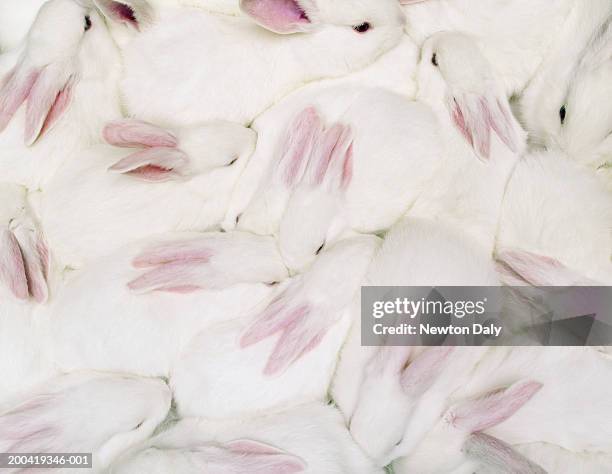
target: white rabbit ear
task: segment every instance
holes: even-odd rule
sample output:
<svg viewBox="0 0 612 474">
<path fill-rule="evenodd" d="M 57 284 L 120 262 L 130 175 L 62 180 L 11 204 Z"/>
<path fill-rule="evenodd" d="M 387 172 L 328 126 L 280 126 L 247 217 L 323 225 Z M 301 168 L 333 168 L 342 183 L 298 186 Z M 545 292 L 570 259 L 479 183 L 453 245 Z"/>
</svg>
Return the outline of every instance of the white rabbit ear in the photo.
<svg viewBox="0 0 612 474">
<path fill-rule="evenodd" d="M 452 347 L 431 347 L 422 352 L 418 357 L 405 368 L 401 375 L 401 386 L 405 393 L 412 397 L 419 397 L 429 389 L 444 368 L 448 359 L 454 348 Z"/>
<path fill-rule="evenodd" d="M 175 135 L 162 128 L 146 122 L 133 119 L 123 119 L 111 122 L 106 125 L 103 131 L 103 137 L 106 142 L 112 145 L 120 147 L 165 147 L 170 148 L 178 146 L 178 141 Z"/>
<path fill-rule="evenodd" d="M 45 302 L 48 296 L 48 291 L 46 279 L 48 273 L 49 257 L 47 247 L 43 237 L 37 232 L 20 226 L 13 232 L 5 228 L 0 234 L 0 282 L 9 288 L 17 299 L 26 299 L 31 296 L 39 303 Z"/>
<path fill-rule="evenodd" d="M 132 154 L 122 159 L 110 167 L 109 171 L 127 175 L 146 181 L 153 182 L 162 182 L 177 179 L 181 179 L 189 174 L 189 157 L 182 151 L 176 148 L 157 147 L 153 148 L 148 148 Z"/>
<path fill-rule="evenodd" d="M 13 231 L 19 243 L 24 263 L 24 268 L 27 281 L 29 295 L 38 303 L 44 303 L 48 297 L 48 290 L 47 279 L 50 261 L 48 248 L 44 237 L 38 230 L 23 225 L 18 227 Z"/>
<path fill-rule="evenodd" d="M 516 249 L 503 249 L 497 252 L 496 259 L 496 265 L 498 273 L 503 283 L 509 286 L 522 286 L 526 284 L 536 286 L 574 286 L 580 284 L 590 283 L 586 277 L 575 272 L 568 268 L 559 261 L 548 256 L 535 254 L 524 250 Z"/>
<path fill-rule="evenodd" d="M 353 172 L 353 146 L 352 135 L 350 127 L 339 124 L 336 124 L 326 130 L 322 136 L 317 142 L 309 162 L 305 177 L 307 183 L 314 186 L 324 185 L 328 191 L 342 191 L 346 189 L 352 180 Z"/>
<path fill-rule="evenodd" d="M 152 6 L 145 0 L 94 0 L 94 3 L 103 14 L 110 20 L 117 23 L 126 25 L 138 31 L 143 27 L 151 23 L 153 18 Z"/>
<path fill-rule="evenodd" d="M 301 180 L 308 163 L 308 159 L 315 143 L 322 130 L 322 126 L 321 119 L 317 111 L 314 107 L 308 107 L 298 114 L 293 120 L 286 132 L 280 147 L 280 157 L 278 163 L 277 173 L 282 183 L 289 188 L 295 187 Z"/>
<path fill-rule="evenodd" d="M 520 381 L 507 388 L 491 392 L 480 398 L 463 403 L 450 409 L 444 416 L 444 421 L 453 427 L 469 433 L 483 431 L 499 424 L 512 416 L 541 389 L 542 384 L 534 381 Z"/>
<path fill-rule="evenodd" d="M 222 456 L 223 461 L 219 460 L 214 460 L 208 463 L 207 472 L 211 474 L 225 474 L 229 472 L 240 474 L 293 474 L 302 472 L 306 469 L 307 465 L 302 459 L 270 445 L 255 441 L 246 439 L 240 439 L 225 444 L 222 448 L 230 456 Z"/>
<path fill-rule="evenodd" d="M 244 13 L 251 17 L 261 26 L 276 33 L 287 34 L 307 31 L 311 23 L 311 18 L 313 6 L 311 0 L 240 0 L 240 7 Z"/>
<path fill-rule="evenodd" d="M 511 446 L 492 436 L 482 433 L 473 433 L 466 441 L 463 450 L 469 458 L 474 459 L 481 464 L 492 469 L 491 472 L 511 472 L 514 474 L 546 474 L 546 471 L 538 465 L 514 450 Z"/>
<path fill-rule="evenodd" d="M 54 125 L 67 108 L 71 100 L 73 85 L 72 75 L 68 74 L 65 65 L 57 64 L 50 64 L 41 69 L 32 68 L 21 64 L 15 70 L 11 72 L 8 79 L 0 91 L 0 132 L 4 130 L 20 106 L 27 101 L 24 141 L 27 146 L 31 145 Z"/>
<path fill-rule="evenodd" d="M 225 288 L 239 283 L 252 282 L 268 282 L 279 281 L 287 276 L 286 269 L 278 253 L 274 238 L 238 232 L 204 234 L 198 238 L 162 242 L 149 246 L 132 261 L 134 268 L 146 268 L 147 272 L 128 283 L 130 290 L 140 293 L 155 291 L 162 291 L 186 293 L 199 290 L 203 288 L 212 289 Z M 235 255 L 241 255 L 240 264 L 236 262 Z"/>
<path fill-rule="evenodd" d="M 452 119 L 454 124 L 474 149 L 478 157 L 483 160 L 489 160 L 492 134 L 494 131 L 504 144 L 513 152 L 519 152 L 519 137 L 509 105 L 506 99 L 502 99 L 489 95 L 480 96 L 468 93 L 454 95 L 450 105 Z"/>
<path fill-rule="evenodd" d="M 17 299 L 27 299 L 29 295 L 25 266 L 18 241 L 13 233 L 9 229 L 4 229 L 0 234 L 0 282 L 10 290 Z"/>
<path fill-rule="evenodd" d="M 46 415 L 53 412 L 58 396 L 54 394 L 43 394 L 30 399 L 14 409 L 0 416 L 0 449 L 4 452 L 60 452 L 64 447 L 59 445 L 58 441 L 62 439 L 60 428 Z"/>
</svg>

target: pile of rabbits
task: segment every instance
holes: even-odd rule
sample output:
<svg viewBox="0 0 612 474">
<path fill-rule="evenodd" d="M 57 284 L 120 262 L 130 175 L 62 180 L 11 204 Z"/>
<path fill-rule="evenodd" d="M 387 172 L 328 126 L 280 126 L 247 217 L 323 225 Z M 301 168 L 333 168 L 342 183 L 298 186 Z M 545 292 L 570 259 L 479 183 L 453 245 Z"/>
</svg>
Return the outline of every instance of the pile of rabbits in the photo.
<svg viewBox="0 0 612 474">
<path fill-rule="evenodd" d="M 504 0 L 4 0 L 0 8 L 0 453 L 92 453 L 92 467 L 57 471 L 120 474 L 257 474 L 612 473 L 612 352 L 606 347 L 377 347 L 361 345 L 361 286 L 612 286 L 612 4 L 609 0 L 532 2 Z M 30 472 L 27 466 L 9 466 L 7 472 Z"/>
</svg>

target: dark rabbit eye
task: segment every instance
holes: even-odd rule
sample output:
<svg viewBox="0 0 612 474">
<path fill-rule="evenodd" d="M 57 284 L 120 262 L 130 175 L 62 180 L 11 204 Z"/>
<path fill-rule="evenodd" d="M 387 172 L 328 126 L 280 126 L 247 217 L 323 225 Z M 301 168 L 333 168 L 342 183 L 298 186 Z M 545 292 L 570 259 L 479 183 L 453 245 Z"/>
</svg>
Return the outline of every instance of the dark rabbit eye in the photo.
<svg viewBox="0 0 612 474">
<path fill-rule="evenodd" d="M 566 116 L 566 105 L 563 105 L 559 111 L 559 113 L 561 124 L 564 124 Z"/>
<path fill-rule="evenodd" d="M 85 22 L 84 27 L 84 31 L 88 31 L 92 26 L 92 24 L 91 19 L 89 15 L 88 15 L 84 17 Z"/>
<path fill-rule="evenodd" d="M 363 23 L 352 27 L 354 30 L 359 33 L 364 33 L 368 31 L 371 27 L 370 23 L 366 22 Z"/>
<path fill-rule="evenodd" d="M 324 248 L 325 244 L 325 241 L 317 250 L 315 253 L 315 255 L 319 255 Z"/>
<path fill-rule="evenodd" d="M 438 66 L 437 55 L 435 52 L 432 56 L 431 61 L 432 64 L 437 67 Z"/>
<path fill-rule="evenodd" d="M 231 166 L 237 162 L 239 158 L 237 155 L 233 160 L 228 163 L 227 166 Z"/>
<path fill-rule="evenodd" d="M 144 420 L 143 420 L 134 427 L 133 430 L 136 430 L 140 428 L 144 424 Z"/>
</svg>

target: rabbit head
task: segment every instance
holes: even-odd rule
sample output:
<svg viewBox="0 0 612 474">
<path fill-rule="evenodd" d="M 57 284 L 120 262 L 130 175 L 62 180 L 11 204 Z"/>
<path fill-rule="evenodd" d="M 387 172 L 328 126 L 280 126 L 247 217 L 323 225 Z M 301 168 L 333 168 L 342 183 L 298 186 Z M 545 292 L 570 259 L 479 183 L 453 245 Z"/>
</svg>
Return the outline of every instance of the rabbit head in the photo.
<svg viewBox="0 0 612 474">
<path fill-rule="evenodd" d="M 308 162 L 295 167 L 289 177 L 293 190 L 279 226 L 279 248 L 284 261 L 291 270 L 298 271 L 307 267 L 326 246 L 332 244 L 342 233 L 346 226 L 342 213 L 342 203 L 345 192 L 351 181 L 353 172 L 353 145 L 350 128 L 340 124 L 335 124 L 325 130 L 318 133 L 314 140 Z"/>
<path fill-rule="evenodd" d="M 48 295 L 47 279 L 49 271 L 49 253 L 45 239 L 28 212 L 25 188 L 17 185 L 2 183 L 0 187 L 0 201 L 2 205 L 0 212 L 0 286 L 10 291 L 10 297 L 22 300 L 32 299 L 39 303 L 46 302 Z"/>
<path fill-rule="evenodd" d="M 419 399 L 429 388 L 443 369 L 452 349 L 447 347 L 436 347 L 428 349 L 415 357 L 416 348 L 401 347 L 381 347 L 365 368 L 365 374 L 359 392 L 357 404 L 349 422 L 349 428 L 354 439 L 368 455 L 380 465 L 384 465 L 399 456 L 408 420 Z"/>
<path fill-rule="evenodd" d="M 567 83 L 554 87 L 546 86 L 544 90 L 538 90 L 535 98 L 525 94 L 523 118 L 529 131 L 533 142 L 550 150 L 562 151 L 582 164 L 596 168 L 608 166 L 612 158 L 612 98 L 609 93 L 609 85 L 612 80 L 612 22 L 608 21 L 596 34 L 583 52 L 580 59 L 568 75 Z"/>
<path fill-rule="evenodd" d="M 421 59 L 417 71 L 420 88 L 418 96 L 436 110 L 452 124 L 472 147 L 479 158 L 486 161 L 490 158 L 493 135 L 497 137 L 508 149 L 515 153 L 521 153 L 524 133 L 514 118 L 504 93 L 495 77 L 490 65 L 473 39 L 466 34 L 451 32 L 442 32 L 431 36 L 424 44 L 421 51 Z"/>
<path fill-rule="evenodd" d="M 438 473 L 451 472 L 471 458 L 475 464 L 494 467 L 504 457 L 507 465 L 514 467 L 507 472 L 526 473 L 543 473 L 541 469 L 510 449 L 507 445 L 481 432 L 495 426 L 510 418 L 536 395 L 543 385 L 538 382 L 529 380 L 522 380 L 508 387 L 492 391 L 480 397 L 460 402 L 451 406 L 410 456 L 402 458 L 393 465 L 399 473 L 417 472 Z"/>
<path fill-rule="evenodd" d="M 385 51 L 399 41 L 405 18 L 396 0 L 339 0 L 332 2 L 321 0 L 240 0 L 240 6 L 243 12 L 265 28 L 277 33 L 285 34 L 298 33 L 311 33 L 319 36 L 322 40 L 334 38 L 334 42 L 355 42 L 354 53 L 350 58 L 359 62 L 359 57 L 372 58 Z"/>
<path fill-rule="evenodd" d="M 43 135 L 53 128 L 66 112 L 71 108 L 76 96 L 84 109 L 86 104 L 92 102 L 98 107 L 109 107 L 106 103 L 96 103 L 97 97 L 84 97 L 78 86 L 82 83 L 87 84 L 100 81 L 112 84 L 116 77 L 117 69 L 109 66 L 118 64 L 119 58 L 116 47 L 109 34 L 103 19 L 93 6 L 76 0 L 51 0 L 42 6 L 24 42 L 14 68 L 0 79 L 0 132 L 4 130 L 13 119 L 18 109 L 25 103 L 24 143 L 30 147 Z M 83 110 L 85 117 L 88 110 Z"/>
<path fill-rule="evenodd" d="M 83 372 L 60 376 L 46 383 L 44 388 L 27 397 L 18 405 L 0 416 L 0 446 L 4 452 L 94 452 L 95 467 L 107 465 L 113 458 L 131 445 L 142 441 L 152 434 L 157 425 L 164 419 L 170 406 L 171 394 L 166 384 L 159 380 L 140 378 L 134 376 Z"/>
</svg>

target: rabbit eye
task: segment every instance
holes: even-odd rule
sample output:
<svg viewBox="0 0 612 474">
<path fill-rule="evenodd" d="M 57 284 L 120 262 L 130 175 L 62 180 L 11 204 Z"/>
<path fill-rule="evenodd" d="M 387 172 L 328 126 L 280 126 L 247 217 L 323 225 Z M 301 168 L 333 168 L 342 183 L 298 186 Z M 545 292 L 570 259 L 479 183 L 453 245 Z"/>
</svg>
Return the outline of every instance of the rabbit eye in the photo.
<svg viewBox="0 0 612 474">
<path fill-rule="evenodd" d="M 315 255 L 319 255 L 324 248 L 325 246 L 325 241 L 317 250 L 315 253 Z"/>
<path fill-rule="evenodd" d="M 92 26 L 91 17 L 88 15 L 84 17 L 84 31 L 88 31 Z"/>
<path fill-rule="evenodd" d="M 134 427 L 133 430 L 136 430 L 140 428 L 144 424 L 144 420 L 143 420 Z"/>
<path fill-rule="evenodd" d="M 238 225 L 240 220 L 242 216 L 242 213 L 241 213 L 237 215 L 235 221 L 235 225 Z"/>
<path fill-rule="evenodd" d="M 352 27 L 354 30 L 359 33 L 364 33 L 368 31 L 371 27 L 370 23 L 366 22 L 363 23 Z"/>
<path fill-rule="evenodd" d="M 401 445 L 404 440 L 403 437 L 395 444 L 396 447 Z"/>
<path fill-rule="evenodd" d="M 566 116 L 566 105 L 563 105 L 559 111 L 559 115 L 561 124 L 564 124 Z"/>
<path fill-rule="evenodd" d="M 431 63 L 435 66 L 438 67 L 437 54 L 435 53 L 434 52 L 431 59 Z"/>
<path fill-rule="evenodd" d="M 228 163 L 227 166 L 231 166 L 237 162 L 239 158 L 237 155 L 233 160 Z"/>
</svg>

